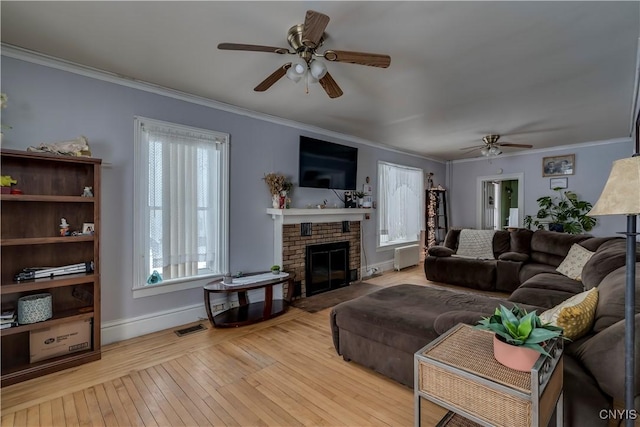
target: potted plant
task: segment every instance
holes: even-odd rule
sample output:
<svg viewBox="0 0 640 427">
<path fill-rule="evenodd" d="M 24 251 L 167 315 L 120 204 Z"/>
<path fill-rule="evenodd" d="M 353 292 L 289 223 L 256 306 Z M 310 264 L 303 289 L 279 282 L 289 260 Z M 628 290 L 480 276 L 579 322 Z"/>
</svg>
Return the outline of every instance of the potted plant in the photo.
<svg viewBox="0 0 640 427">
<path fill-rule="evenodd" d="M 535 311 L 529 312 L 515 305 L 510 310 L 500 304 L 492 316 L 484 318 L 477 323 L 476 328 L 494 332 L 494 356 L 497 361 L 510 368 L 526 372 L 530 371 L 540 354 L 549 355 L 541 344 L 561 336 L 562 328 L 548 324 L 543 324 Z"/>
<path fill-rule="evenodd" d="M 532 224 L 539 229 L 544 229 L 544 224 L 548 222 L 550 231 L 554 231 L 565 232 L 571 234 L 578 234 L 591 231 L 598 221 L 594 218 L 586 215 L 592 209 L 592 204 L 586 201 L 579 200 L 577 194 L 571 191 L 562 191 L 562 188 L 553 188 L 557 195 L 553 196 L 544 196 L 537 199 L 539 210 L 534 218 L 530 215 L 525 216 L 524 220 L 524 224 L 526 228 L 530 229 Z M 548 221 L 542 222 L 543 219 L 548 219 Z"/>
<path fill-rule="evenodd" d="M 358 206 L 362 206 L 363 204 L 363 198 L 365 197 L 365 193 L 361 191 L 356 191 L 353 193 L 354 197 L 358 199 Z"/>
<path fill-rule="evenodd" d="M 274 274 L 279 274 L 281 270 L 279 265 L 273 265 L 271 268 L 271 272 Z"/>
</svg>

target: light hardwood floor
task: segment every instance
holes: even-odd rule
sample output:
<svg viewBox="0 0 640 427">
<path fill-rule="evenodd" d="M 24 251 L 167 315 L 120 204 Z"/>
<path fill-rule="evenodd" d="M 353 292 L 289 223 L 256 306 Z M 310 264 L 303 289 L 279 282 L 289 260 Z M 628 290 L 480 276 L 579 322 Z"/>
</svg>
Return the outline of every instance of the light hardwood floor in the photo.
<svg viewBox="0 0 640 427">
<path fill-rule="evenodd" d="M 263 323 L 235 329 L 213 329 L 206 320 L 207 330 L 180 337 L 172 329 L 105 346 L 102 360 L 1 389 L 1 426 L 83 426 L 87 425 L 126 426 L 201 426 L 205 425 L 256 426 L 409 426 L 413 424 L 413 391 L 355 363 L 346 363 L 334 350 L 329 325 L 329 309 L 312 314 L 292 307 L 286 314 Z M 403 283 L 428 284 L 421 265 L 398 272 L 390 272 L 365 281 L 385 286 Z M 425 401 L 423 405 L 423 426 L 435 426 L 446 411 Z"/>
</svg>

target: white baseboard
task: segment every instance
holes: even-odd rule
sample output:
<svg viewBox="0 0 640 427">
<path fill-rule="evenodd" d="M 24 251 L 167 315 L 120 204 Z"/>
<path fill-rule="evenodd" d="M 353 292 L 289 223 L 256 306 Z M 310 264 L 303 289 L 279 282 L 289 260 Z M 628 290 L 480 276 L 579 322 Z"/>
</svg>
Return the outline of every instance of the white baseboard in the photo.
<svg viewBox="0 0 640 427">
<path fill-rule="evenodd" d="M 138 317 L 107 322 L 103 322 L 101 328 L 101 344 L 105 345 L 116 342 L 175 327 L 198 321 L 202 319 L 207 319 L 205 307 L 203 303 L 197 304 L 149 314 Z M 211 306 L 239 301 L 236 293 L 227 295 L 219 294 L 215 297 L 212 296 Z M 248 292 L 248 297 L 251 302 L 264 301 L 264 290 L 254 290 Z M 282 299 L 283 291 L 282 286 L 273 286 L 273 299 Z"/>
<path fill-rule="evenodd" d="M 101 345 L 105 345 L 151 333 L 183 325 L 197 321 L 207 317 L 204 305 L 202 303 L 194 305 L 155 313 L 139 317 L 102 323 L 101 333 L 102 339 Z"/>
</svg>

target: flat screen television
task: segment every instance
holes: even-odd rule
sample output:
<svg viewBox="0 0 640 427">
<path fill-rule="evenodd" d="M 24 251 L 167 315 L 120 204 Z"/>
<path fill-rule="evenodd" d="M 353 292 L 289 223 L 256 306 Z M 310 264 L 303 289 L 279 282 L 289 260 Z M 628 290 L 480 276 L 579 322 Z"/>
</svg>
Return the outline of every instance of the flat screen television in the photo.
<svg viewBox="0 0 640 427">
<path fill-rule="evenodd" d="M 342 190 L 356 190 L 356 184 L 358 149 L 356 148 L 304 136 L 300 136 L 299 155 L 299 187 L 324 188 Z"/>
</svg>

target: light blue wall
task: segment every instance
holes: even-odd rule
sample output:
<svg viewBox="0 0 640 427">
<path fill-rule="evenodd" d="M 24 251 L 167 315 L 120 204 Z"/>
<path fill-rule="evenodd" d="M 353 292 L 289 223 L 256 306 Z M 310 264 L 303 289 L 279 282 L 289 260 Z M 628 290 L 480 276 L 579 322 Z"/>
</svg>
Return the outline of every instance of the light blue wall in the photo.
<svg viewBox="0 0 640 427">
<path fill-rule="evenodd" d="M 451 225 L 458 227 L 476 227 L 476 206 L 478 202 L 476 191 L 476 184 L 479 177 L 498 175 L 500 168 L 503 175 L 524 173 L 524 214 L 535 216 L 539 208 L 536 202 L 536 198 L 555 194 L 550 188 L 550 178 L 542 176 L 542 157 L 575 154 L 575 174 L 568 176 L 568 190 L 576 192 L 581 199 L 595 204 L 599 197 L 610 172 L 613 161 L 633 155 L 633 144 L 631 138 L 614 142 L 595 144 L 581 144 L 561 150 L 536 151 L 512 156 L 502 156 L 489 160 L 485 158 L 471 161 L 453 161 L 448 164 L 449 187 L 451 196 Z M 590 233 L 597 236 L 609 236 L 627 229 L 625 216 L 598 216 L 598 224 Z"/>
<path fill-rule="evenodd" d="M 359 147 L 358 184 L 364 184 L 367 175 L 376 189 L 376 161 L 383 160 L 422 168 L 427 172 L 435 173 L 437 183 L 444 183 L 445 164 L 381 149 L 193 103 L 13 58 L 2 56 L 1 91 L 8 94 L 10 104 L 2 113 L 2 122 L 13 127 L 5 132 L 3 148 L 26 149 L 29 145 L 73 139 L 84 134 L 88 139 L 94 156 L 111 165 L 103 168 L 101 253 L 102 259 L 102 322 L 133 318 L 202 303 L 202 290 L 197 289 L 138 299 L 132 299 L 133 219 L 133 119 L 136 115 L 228 133 L 231 141 L 230 168 L 231 172 L 230 271 L 266 270 L 273 262 L 273 226 L 271 218 L 264 211 L 271 204 L 266 185 L 261 179 L 268 172 L 280 172 L 289 175 L 297 182 L 299 134 Z M 363 236 L 368 264 L 378 264 L 393 260 L 392 251 L 375 252 L 375 209 L 371 219 L 364 223 Z M 301 207 L 327 199 L 330 206 L 339 201 L 331 190 L 294 188 L 293 207 Z"/>
</svg>

